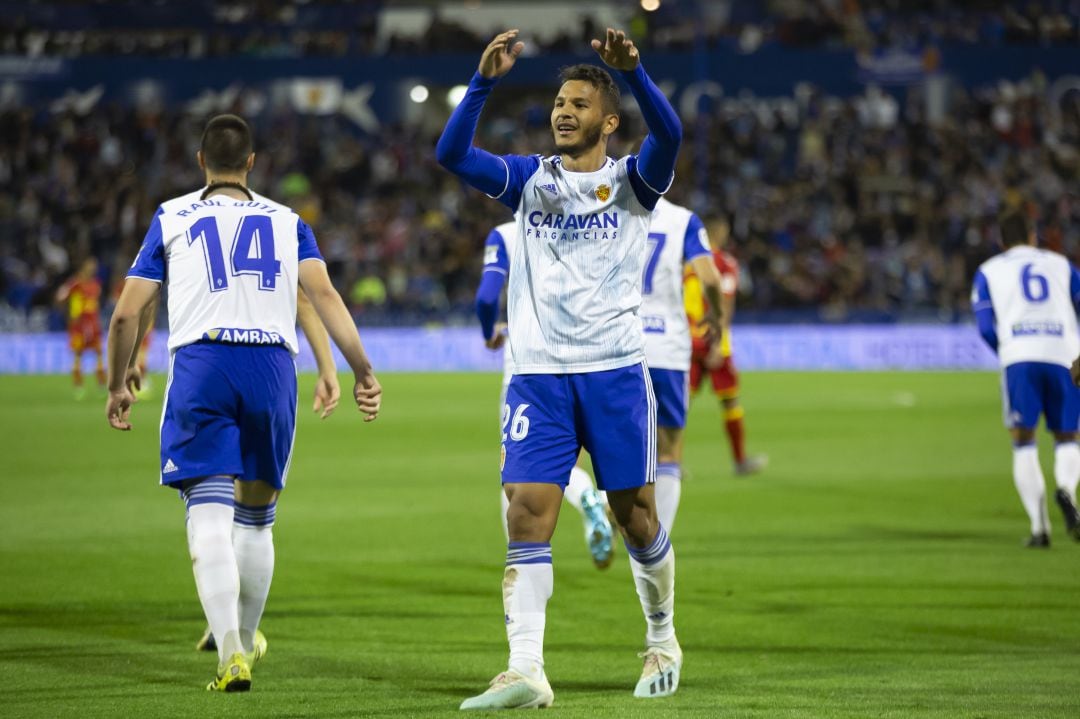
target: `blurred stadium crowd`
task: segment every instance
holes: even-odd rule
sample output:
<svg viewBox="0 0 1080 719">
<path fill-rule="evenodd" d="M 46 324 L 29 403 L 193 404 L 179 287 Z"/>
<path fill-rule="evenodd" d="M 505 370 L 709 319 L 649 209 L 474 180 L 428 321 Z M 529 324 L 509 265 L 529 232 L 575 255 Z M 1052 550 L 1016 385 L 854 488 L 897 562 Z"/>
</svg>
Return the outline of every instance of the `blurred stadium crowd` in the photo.
<svg viewBox="0 0 1080 719">
<path fill-rule="evenodd" d="M 795 113 L 735 102 L 719 105 L 688 124 L 672 198 L 708 217 L 725 217 L 730 228 L 729 247 L 743 264 L 739 318 L 756 321 L 892 321 L 900 319 L 967 320 L 969 286 L 976 265 L 996 250 L 995 216 L 1003 206 L 1027 203 L 1046 245 L 1080 261 L 1080 105 L 1049 106 L 1044 78 L 1037 74 L 1022 82 L 969 91 L 954 89 L 944 119 L 927 117 L 917 87 L 897 97 L 875 90 L 844 100 L 806 94 Z M 470 323 L 484 237 L 492 226 L 509 218 L 498 205 L 463 187 L 435 164 L 436 130 L 427 125 L 389 125 L 373 137 L 339 116 L 313 117 L 274 105 L 251 117 L 240 100 L 233 110 L 249 115 L 257 135 L 257 163 L 250 182 L 254 190 L 297 208 L 315 230 L 335 282 L 362 324 Z M 173 107 L 152 109 L 100 104 L 58 111 L 10 105 L 0 109 L 0 330 L 58 328 L 51 302 L 56 288 L 86 255 L 99 258 L 109 285 L 124 275 L 158 202 L 202 185 L 194 157 L 204 117 Z M 1079 2 L 967 3 L 959 10 L 938 2 L 836 1 L 755 3 L 728 2 L 725 24 L 711 26 L 711 38 L 745 37 L 746 27 L 768 28 L 767 37 L 783 43 L 788 23 L 814 24 L 794 34 L 821 42 L 859 42 L 852 27 L 893 43 L 924 32 L 977 43 L 991 30 L 1000 42 L 1054 42 L 1059 30 L 1076 41 Z M 235 21 L 220 47 L 210 34 L 207 54 L 254 52 L 251 38 L 287 21 L 300 29 L 284 40 L 286 54 L 323 52 L 294 40 L 346 9 L 353 23 L 331 31 L 349 39 L 328 54 L 376 52 L 373 29 L 367 44 L 355 4 L 337 1 L 287 4 L 238 0 L 227 4 L 185 3 L 190 18 L 207 11 Z M 0 44 L 7 53 L 186 53 L 181 22 L 173 49 L 145 30 L 103 38 L 101 44 L 19 26 L 22 17 L 68 6 L 61 2 L 39 2 L 4 15 Z M 550 146 L 548 95 L 495 96 L 478 141 L 495 152 L 529 152 Z M 461 28 L 438 27 L 425 38 L 397 38 L 433 50 L 428 42 L 459 43 L 471 53 L 486 39 Z M 107 7 L 145 19 L 176 12 L 176 5 L 120 2 Z M 629 117 L 610 153 L 628 152 L 639 135 Z M 680 42 L 676 13 L 667 33 L 649 30 L 658 42 Z"/>
<path fill-rule="evenodd" d="M 139 0 L 123 0 L 107 3 L 77 3 L 64 0 L 39 0 L 32 2 L 0 2 L 0 52 L 13 55 L 67 57 L 126 54 L 192 58 L 248 55 L 273 57 L 346 56 L 424 52 L 472 52 L 500 28 L 478 29 L 435 14 L 423 31 L 379 33 L 379 12 L 394 3 L 363 0 L 232 0 L 225 2 L 146 3 Z M 709 45 L 732 44 L 748 50 L 770 41 L 790 46 L 875 47 L 941 42 L 983 44 L 1072 44 L 1080 40 L 1080 5 L 1074 0 L 973 0 L 963 3 L 936 0 L 668 0 L 655 12 L 646 12 L 630 1 L 630 27 L 646 49 L 684 49 L 701 39 Z M 537 50 L 579 52 L 595 34 L 595 18 L 583 8 L 579 34 L 561 33 L 542 39 Z"/>
</svg>

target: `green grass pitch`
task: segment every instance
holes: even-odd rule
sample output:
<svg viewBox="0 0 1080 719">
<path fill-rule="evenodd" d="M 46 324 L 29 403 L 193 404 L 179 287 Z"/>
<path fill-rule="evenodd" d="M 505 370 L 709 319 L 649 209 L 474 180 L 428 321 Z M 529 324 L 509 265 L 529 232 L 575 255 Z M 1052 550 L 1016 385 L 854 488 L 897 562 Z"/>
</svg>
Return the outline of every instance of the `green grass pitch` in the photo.
<svg viewBox="0 0 1080 719">
<path fill-rule="evenodd" d="M 558 717 L 1074 717 L 1080 715 L 1080 547 L 1065 538 L 1056 506 L 1050 508 L 1057 532 L 1049 552 L 1021 549 L 1028 525 L 1012 485 L 1009 446 L 1000 422 L 998 383 L 994 374 L 826 374 L 758 373 L 743 378 L 749 445 L 773 458 L 766 475 L 734 479 L 714 399 L 704 394 L 694 404 L 688 429 L 682 506 L 673 536 L 678 558 L 676 625 L 687 656 L 679 695 L 655 702 L 632 699 L 644 626 L 622 549 L 608 572 L 595 571 L 585 554 L 578 517 L 568 509 L 554 539 L 555 593 L 549 607 L 546 658 Z M 325 423 L 310 414 L 311 377 L 301 380 L 302 412 L 294 461 L 275 529 L 278 567 L 263 626 L 271 643 L 247 696 L 203 692 L 215 660 L 192 649 L 204 625 L 187 558 L 183 508 L 175 493 L 156 486 L 158 400 L 137 405 L 130 435 L 108 430 L 101 400 L 73 401 L 64 377 L 0 377 L 0 715 L 7 717 L 259 717 L 456 716 L 456 706 L 506 665 L 500 587 L 505 546 L 498 518 L 497 376 L 387 374 L 383 417 L 369 426 L 344 405 Z M 1043 446 L 1044 471 L 1052 473 L 1049 447 Z"/>
</svg>

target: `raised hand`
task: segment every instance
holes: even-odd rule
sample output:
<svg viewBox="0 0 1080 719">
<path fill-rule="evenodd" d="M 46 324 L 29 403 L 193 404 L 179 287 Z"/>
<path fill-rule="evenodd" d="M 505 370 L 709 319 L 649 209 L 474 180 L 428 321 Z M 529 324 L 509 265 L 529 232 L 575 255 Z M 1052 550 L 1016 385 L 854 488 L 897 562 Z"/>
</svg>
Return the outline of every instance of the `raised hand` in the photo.
<svg viewBox="0 0 1080 719">
<path fill-rule="evenodd" d="M 634 70 L 638 65 L 640 60 L 638 51 L 624 31 L 618 31 L 607 27 L 605 41 L 594 39 L 590 42 L 592 47 L 598 53 L 605 64 L 614 69 L 627 71 Z"/>
<path fill-rule="evenodd" d="M 506 74 L 512 67 L 524 48 L 524 43 L 516 40 L 518 33 L 518 29 L 511 29 L 497 35 L 489 44 L 482 55 L 478 70 L 483 77 L 490 79 L 496 78 Z"/>
</svg>

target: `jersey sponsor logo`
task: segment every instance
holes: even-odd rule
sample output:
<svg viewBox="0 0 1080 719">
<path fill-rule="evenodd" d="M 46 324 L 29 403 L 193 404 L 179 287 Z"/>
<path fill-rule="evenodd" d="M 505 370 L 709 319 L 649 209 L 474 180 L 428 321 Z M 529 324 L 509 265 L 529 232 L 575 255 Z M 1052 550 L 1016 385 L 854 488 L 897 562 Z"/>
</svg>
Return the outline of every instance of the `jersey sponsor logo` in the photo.
<svg viewBox="0 0 1080 719">
<path fill-rule="evenodd" d="M 595 190 L 595 196 L 602 202 L 606 202 L 609 198 L 611 193 L 611 189 L 609 185 L 605 184 L 600 184 Z"/>
<path fill-rule="evenodd" d="M 618 213 L 613 211 L 601 213 L 573 214 L 564 215 L 555 213 L 546 213 L 538 210 L 528 214 L 528 222 L 534 227 L 568 230 L 579 229 L 618 229 Z"/>
<path fill-rule="evenodd" d="M 558 193 L 556 185 L 552 183 L 545 184 L 539 185 L 540 188 L 546 191 L 553 196 L 557 196 Z"/>
<path fill-rule="evenodd" d="M 206 341 L 226 343 L 275 345 L 285 343 L 280 333 L 256 329 L 230 328 L 215 328 L 204 332 L 202 339 Z"/>
<path fill-rule="evenodd" d="M 162 473 L 165 474 L 173 473 L 179 471 L 178 466 L 169 458 L 162 469 Z"/>
<path fill-rule="evenodd" d="M 644 333 L 666 333 L 666 323 L 664 317 L 646 316 L 641 317 Z"/>
<path fill-rule="evenodd" d="M 1017 323 L 1012 326 L 1012 337 L 1022 337 L 1042 335 L 1046 335 L 1060 337 L 1064 335 L 1064 324 L 1052 321 L 1041 321 L 1037 322 L 1025 322 Z"/>
</svg>

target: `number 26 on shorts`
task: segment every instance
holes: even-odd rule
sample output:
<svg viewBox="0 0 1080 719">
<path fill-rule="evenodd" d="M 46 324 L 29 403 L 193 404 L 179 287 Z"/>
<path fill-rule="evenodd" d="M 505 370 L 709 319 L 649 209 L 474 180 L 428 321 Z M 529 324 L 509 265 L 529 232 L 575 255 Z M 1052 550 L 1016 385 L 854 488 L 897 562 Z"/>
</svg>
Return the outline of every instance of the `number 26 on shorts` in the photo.
<svg viewBox="0 0 1080 719">
<path fill-rule="evenodd" d="M 502 421 L 502 441 L 505 442 L 508 438 L 513 441 L 520 441 L 526 438 L 529 430 L 529 418 L 525 416 L 525 412 L 530 405 L 526 403 L 520 405 L 511 413 L 511 408 L 509 404 L 504 405 Z M 506 432 L 508 424 L 510 426 L 509 433 Z"/>
</svg>

